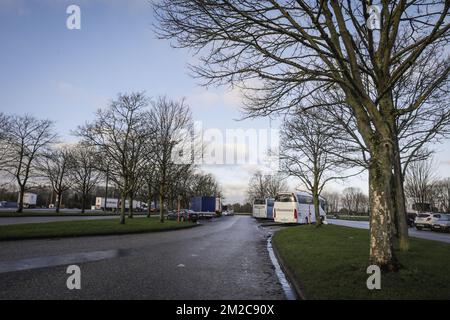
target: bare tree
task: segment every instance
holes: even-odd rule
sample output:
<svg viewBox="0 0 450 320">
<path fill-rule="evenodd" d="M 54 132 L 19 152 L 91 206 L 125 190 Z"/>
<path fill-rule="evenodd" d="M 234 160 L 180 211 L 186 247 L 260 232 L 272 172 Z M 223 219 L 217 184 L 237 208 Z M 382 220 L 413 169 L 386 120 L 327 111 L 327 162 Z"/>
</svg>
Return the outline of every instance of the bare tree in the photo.
<svg viewBox="0 0 450 320">
<path fill-rule="evenodd" d="M 150 128 L 147 121 L 148 116 L 144 111 L 148 104 L 148 100 L 143 93 L 132 93 L 130 94 L 120 94 L 116 100 L 111 102 L 109 107 L 105 110 L 98 110 L 96 114 L 96 120 L 83 126 L 79 127 L 77 134 L 83 138 L 83 142 L 96 148 L 102 157 L 107 157 L 109 161 L 109 177 L 116 184 L 120 190 L 120 223 L 125 224 L 126 198 L 134 191 L 136 179 L 138 176 L 137 170 L 141 165 L 144 147 L 147 142 L 150 135 Z M 132 209 L 132 202 L 128 205 Z"/>
<path fill-rule="evenodd" d="M 288 188 L 284 177 L 280 174 L 275 174 L 267 175 L 269 174 L 264 175 L 261 171 L 256 171 L 250 179 L 247 191 L 247 201 L 252 204 L 255 199 L 274 198 L 278 192 L 284 191 Z"/>
<path fill-rule="evenodd" d="M 339 207 L 341 199 L 341 197 L 339 193 L 335 192 L 331 192 L 323 191 L 322 194 L 322 198 L 323 196 L 326 200 L 327 206 L 327 212 L 330 213 L 336 213 L 339 211 Z"/>
<path fill-rule="evenodd" d="M 62 201 L 63 193 L 70 189 L 73 182 L 71 174 L 72 166 L 72 158 L 71 149 L 68 147 L 61 147 L 47 152 L 38 160 L 38 164 L 37 166 L 42 176 L 48 179 L 56 196 L 56 213 L 59 213 Z"/>
<path fill-rule="evenodd" d="M 264 0 L 260 1 L 242 0 L 238 1 L 222 0 L 203 1 L 197 0 L 161 0 L 155 6 L 161 38 L 176 39 L 176 46 L 194 48 L 201 61 L 191 69 L 208 84 L 215 83 L 242 86 L 247 92 L 246 111 L 252 116 L 260 116 L 291 107 L 311 108 L 310 99 L 317 93 L 337 86 L 343 92 L 346 102 L 355 116 L 358 131 L 362 138 L 370 155 L 369 174 L 369 189 L 372 213 L 370 223 L 370 262 L 379 266 L 384 270 L 396 271 L 399 266 L 393 249 L 392 228 L 392 218 L 395 207 L 392 196 L 395 192 L 393 173 L 396 162 L 398 129 L 396 123 L 399 117 L 411 115 L 421 108 L 437 94 L 448 93 L 447 85 L 450 68 L 449 59 L 445 51 L 450 35 L 450 26 L 448 19 L 450 5 L 448 1 L 418 1 L 414 0 L 384 1 L 380 3 L 381 15 L 379 31 L 368 27 L 369 9 L 373 2 L 336 1 L 290 1 Z M 415 90 L 414 98 L 399 107 L 395 105 L 393 94 L 394 86 L 408 75 Z M 425 62 L 423 78 L 408 74 L 412 67 L 423 57 Z M 431 48 L 440 53 L 433 59 L 427 59 Z"/>
<path fill-rule="evenodd" d="M 434 192 L 433 192 L 435 199 L 435 203 L 438 209 L 442 212 L 450 213 L 450 178 L 447 178 L 439 180 L 438 181 L 434 183 Z"/>
<path fill-rule="evenodd" d="M 338 147 L 336 143 L 333 139 L 335 133 L 321 121 L 320 115 L 307 112 L 301 112 L 286 120 L 281 131 L 281 143 L 280 158 L 282 169 L 285 173 L 294 176 L 299 179 L 304 186 L 312 194 L 317 226 L 321 226 L 320 211 L 320 205 L 319 198 L 324 188 L 328 182 L 338 179 L 344 179 L 343 172 L 343 163 L 339 157 L 334 156 Z"/>
<path fill-rule="evenodd" d="M 18 116 L 14 115 L 9 118 L 8 131 L 5 138 L 7 151 L 4 159 L 4 168 L 7 173 L 14 177 L 19 188 L 19 194 L 18 213 L 23 212 L 23 200 L 25 192 L 29 189 L 29 181 L 36 171 L 35 165 L 36 159 L 56 140 L 56 135 L 53 131 L 53 122 L 49 120 L 40 120 L 30 115 Z"/>
<path fill-rule="evenodd" d="M 153 130 L 150 141 L 148 142 L 151 147 L 155 169 L 159 177 L 159 193 L 160 215 L 160 221 L 164 223 L 164 205 L 166 198 L 167 190 L 171 172 L 170 170 L 174 165 L 174 151 L 181 149 L 179 145 L 191 143 L 192 124 L 192 118 L 190 110 L 183 100 L 179 101 L 172 101 L 162 96 L 153 106 L 152 112 L 149 115 L 149 122 L 151 123 Z"/>
<path fill-rule="evenodd" d="M 187 187 L 189 191 L 191 197 L 194 196 L 219 196 L 220 198 L 222 192 L 218 182 L 215 177 L 211 174 L 206 174 L 202 172 L 197 172 L 199 173 L 194 173 L 189 176 L 188 179 L 189 186 Z"/>
<path fill-rule="evenodd" d="M 344 208 L 346 208 L 350 214 L 357 214 L 366 213 L 368 208 L 368 197 L 358 188 L 352 187 L 348 187 L 343 190 L 342 203 Z"/>
<path fill-rule="evenodd" d="M 80 143 L 72 148 L 71 167 L 71 177 L 73 184 L 73 189 L 81 194 L 81 212 L 84 213 L 85 211 L 87 198 L 89 194 L 101 179 L 101 171 L 97 169 L 99 160 L 99 156 L 96 149 L 90 146 Z"/>
<path fill-rule="evenodd" d="M 10 121 L 8 116 L 0 112 L 0 175 L 5 169 L 6 164 L 7 166 L 8 152 L 8 136 Z"/>
<path fill-rule="evenodd" d="M 417 161 L 412 163 L 409 167 L 406 172 L 405 181 L 405 191 L 407 196 L 414 202 L 416 207 L 419 212 L 424 210 L 426 204 L 432 205 L 433 199 L 434 184 L 436 180 L 435 175 L 433 169 L 433 164 L 431 160 L 425 160 L 423 161 Z"/>
</svg>

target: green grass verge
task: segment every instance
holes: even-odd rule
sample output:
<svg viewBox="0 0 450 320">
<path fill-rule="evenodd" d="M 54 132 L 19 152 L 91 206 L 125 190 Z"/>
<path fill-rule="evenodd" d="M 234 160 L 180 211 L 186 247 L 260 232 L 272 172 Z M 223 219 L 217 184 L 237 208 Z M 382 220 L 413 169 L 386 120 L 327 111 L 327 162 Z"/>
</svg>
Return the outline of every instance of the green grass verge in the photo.
<svg viewBox="0 0 450 320">
<path fill-rule="evenodd" d="M 158 218 L 140 218 L 136 219 L 127 219 L 124 225 L 119 224 L 119 219 L 96 220 L 55 222 L 26 224 L 10 225 L 0 226 L 0 241 L 10 240 L 48 238 L 73 237 L 103 235 L 111 235 L 165 231 L 193 227 L 198 225 L 190 222 L 178 223 L 175 221 L 166 220 L 164 223 L 160 223 Z"/>
<path fill-rule="evenodd" d="M 337 218 L 333 218 L 335 217 L 331 215 L 327 215 L 327 218 L 343 220 L 360 221 L 369 221 L 369 216 L 360 216 L 342 215 L 338 215 Z"/>
<path fill-rule="evenodd" d="M 381 274 L 381 290 L 367 290 L 366 281 L 369 276 L 366 272 L 369 256 L 369 234 L 367 230 L 331 225 L 326 225 L 320 228 L 313 226 L 298 226 L 285 229 L 276 233 L 273 238 L 274 246 L 289 272 L 302 290 L 307 299 L 450 299 L 450 244 L 427 240 L 411 238 L 411 248 L 409 252 L 396 252 L 398 258 L 403 267 L 398 273 Z"/>
<path fill-rule="evenodd" d="M 25 211 L 21 213 L 18 213 L 14 211 L 2 211 L 0 214 L 0 218 L 5 217 L 61 217 L 65 216 L 68 217 L 91 216 L 104 216 L 115 215 L 119 216 L 119 213 L 107 212 L 88 212 L 84 213 L 78 212 L 63 212 L 57 213 L 54 211 Z M 146 212 L 134 212 L 134 215 L 146 215 Z"/>
</svg>

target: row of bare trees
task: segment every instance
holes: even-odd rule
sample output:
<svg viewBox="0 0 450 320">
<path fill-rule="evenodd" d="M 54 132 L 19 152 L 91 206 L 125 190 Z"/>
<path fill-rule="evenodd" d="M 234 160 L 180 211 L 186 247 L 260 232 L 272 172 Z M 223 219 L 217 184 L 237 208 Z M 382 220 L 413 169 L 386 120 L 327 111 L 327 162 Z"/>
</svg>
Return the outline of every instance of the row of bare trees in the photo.
<svg viewBox="0 0 450 320">
<path fill-rule="evenodd" d="M 272 175 L 264 174 L 260 171 L 256 171 L 250 178 L 247 190 L 247 203 L 253 203 L 254 199 L 259 199 L 274 198 L 278 192 L 287 191 L 288 187 L 284 177 L 280 174 L 274 174 Z"/>
<path fill-rule="evenodd" d="M 335 192 L 324 192 L 322 196 L 326 199 L 328 212 L 326 213 L 334 214 L 339 213 L 343 213 L 353 215 L 367 215 L 369 212 L 369 201 L 368 197 L 360 188 L 352 187 L 347 187 L 341 193 Z"/>
<path fill-rule="evenodd" d="M 56 195 L 56 212 L 60 211 L 62 195 L 70 189 L 80 194 L 82 199 L 82 211 L 84 212 L 88 195 L 101 182 L 114 185 L 120 192 L 120 223 L 125 223 L 126 200 L 130 201 L 128 217 L 133 218 L 133 201 L 138 199 L 148 201 L 150 215 L 150 202 L 159 203 L 160 221 L 164 222 L 164 210 L 181 196 L 184 204 L 188 205 L 190 197 L 197 195 L 221 195 L 220 187 L 212 175 L 202 173 L 192 164 L 196 151 L 190 147 L 192 140 L 192 119 L 189 107 L 183 101 L 173 101 L 163 97 L 152 103 L 143 93 L 119 94 L 107 108 L 98 110 L 93 121 L 80 126 L 74 133 L 80 140 L 76 145 L 62 144 L 54 132 L 53 121 L 37 119 L 29 115 L 23 116 L 14 116 L 0 115 L 0 120 L 3 125 L 0 134 L 2 144 L 0 168 L 4 176 L 14 178 L 20 190 L 19 212 L 23 212 L 23 194 L 33 186 L 33 182 L 48 181 Z M 179 150 L 187 150 L 192 154 L 180 160 Z"/>
<path fill-rule="evenodd" d="M 405 192 L 408 199 L 412 205 L 412 210 L 419 212 L 428 212 L 432 211 L 443 212 L 450 212 L 450 178 L 438 178 L 434 161 L 431 159 L 412 163 L 406 172 L 405 181 Z"/>
<path fill-rule="evenodd" d="M 241 87 L 246 96 L 245 109 L 249 117 L 266 116 L 270 114 L 317 109 L 326 113 L 330 123 L 335 124 L 344 135 L 335 137 L 335 141 L 349 148 L 339 154 L 362 165 L 369 172 L 370 226 L 370 263 L 392 272 L 400 267 L 394 251 L 394 238 L 398 237 L 401 250 L 408 250 L 409 244 L 406 221 L 405 199 L 403 186 L 405 169 L 410 161 L 424 153 L 424 146 L 431 141 L 438 141 L 447 129 L 450 120 L 449 84 L 450 61 L 446 50 L 450 39 L 449 2 L 405 0 L 387 1 L 337 1 L 302 0 L 294 1 L 264 0 L 213 0 L 209 1 L 187 0 L 159 0 L 155 5 L 160 38 L 172 39 L 175 46 L 195 49 L 199 62 L 191 66 L 196 75 L 204 79 L 206 85 L 215 84 Z M 368 26 L 371 5 L 378 5 L 380 10 L 379 29 Z"/>
</svg>

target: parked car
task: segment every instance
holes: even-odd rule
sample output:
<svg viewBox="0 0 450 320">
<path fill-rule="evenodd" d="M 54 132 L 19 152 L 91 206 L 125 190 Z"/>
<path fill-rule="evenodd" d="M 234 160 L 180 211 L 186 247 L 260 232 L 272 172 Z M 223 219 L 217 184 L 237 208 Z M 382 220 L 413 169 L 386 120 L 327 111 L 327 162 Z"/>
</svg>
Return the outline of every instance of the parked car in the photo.
<svg viewBox="0 0 450 320">
<path fill-rule="evenodd" d="M 414 223 L 417 230 L 422 230 L 423 228 L 427 228 L 432 229 L 434 222 L 441 218 L 442 214 L 424 213 L 419 213 L 415 219 Z"/>
<path fill-rule="evenodd" d="M 440 217 L 435 220 L 432 225 L 433 232 L 434 231 L 439 231 L 450 232 L 450 215 L 448 214 L 440 214 Z"/>
<path fill-rule="evenodd" d="M 178 220 L 178 217 L 180 217 L 180 221 L 190 221 L 195 222 L 197 221 L 199 217 L 198 213 L 192 210 L 188 209 L 180 209 L 180 212 L 176 211 L 171 211 L 166 215 L 166 219 L 171 220 Z"/>
</svg>

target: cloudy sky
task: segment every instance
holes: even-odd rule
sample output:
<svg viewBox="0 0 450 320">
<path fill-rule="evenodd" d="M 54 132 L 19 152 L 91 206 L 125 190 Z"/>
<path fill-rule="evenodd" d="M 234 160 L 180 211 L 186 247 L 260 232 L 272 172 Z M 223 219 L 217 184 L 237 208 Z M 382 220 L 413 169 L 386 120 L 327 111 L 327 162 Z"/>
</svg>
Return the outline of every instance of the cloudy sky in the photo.
<svg viewBox="0 0 450 320">
<path fill-rule="evenodd" d="M 35 116 L 54 120 L 58 131 L 67 142 L 75 140 L 71 133 L 78 125 L 93 119 L 93 112 L 104 107 L 121 92 L 144 91 L 151 97 L 163 95 L 176 99 L 186 98 L 196 121 L 201 121 L 204 129 L 218 129 L 225 135 L 226 129 L 248 128 L 259 129 L 277 128 L 279 121 L 266 119 L 236 121 L 242 117 L 240 91 L 223 88 L 204 88 L 188 74 L 187 63 L 195 61 L 188 50 L 171 49 L 169 41 L 157 40 L 152 27 L 153 15 L 150 2 L 145 0 L 0 0 L 0 111 L 8 113 L 29 113 Z M 223 187 L 226 198 L 230 202 L 244 200 L 248 179 L 256 166 L 248 165 L 204 165 L 203 170 L 214 173 Z M 450 143 L 437 146 L 436 162 L 441 176 L 450 176 Z M 81 30 L 67 30 L 66 25 L 66 8 L 73 3 L 81 7 Z M 367 178 L 363 175 L 342 183 L 330 185 L 330 189 L 340 190 L 349 185 L 367 189 Z M 293 188 L 297 182 L 290 181 Z"/>
</svg>

